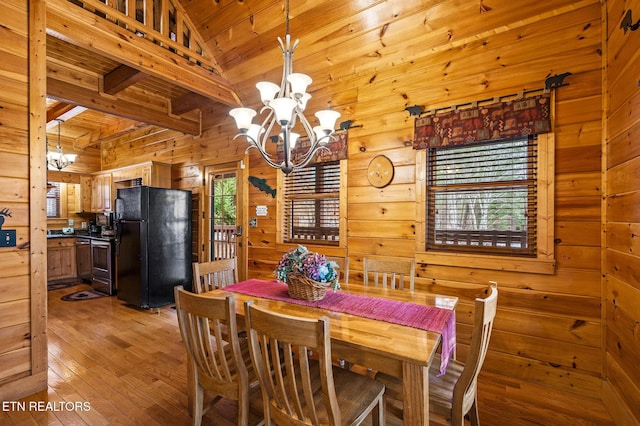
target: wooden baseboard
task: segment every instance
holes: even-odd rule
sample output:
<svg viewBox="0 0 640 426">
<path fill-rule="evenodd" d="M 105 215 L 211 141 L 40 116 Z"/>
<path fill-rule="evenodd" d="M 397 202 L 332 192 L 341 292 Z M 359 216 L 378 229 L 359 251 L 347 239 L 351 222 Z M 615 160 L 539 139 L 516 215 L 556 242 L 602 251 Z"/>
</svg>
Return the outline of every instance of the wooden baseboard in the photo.
<svg viewBox="0 0 640 426">
<path fill-rule="evenodd" d="M 616 425 L 623 426 L 632 426 L 640 424 L 640 419 L 635 418 L 629 408 L 621 398 L 617 392 L 606 379 L 603 383 L 603 402 Z"/>
<path fill-rule="evenodd" d="M 48 371 L 46 370 L 37 374 L 25 377 L 6 384 L 0 387 L 0 401 L 16 401 L 22 398 L 47 389 L 48 381 Z"/>
</svg>

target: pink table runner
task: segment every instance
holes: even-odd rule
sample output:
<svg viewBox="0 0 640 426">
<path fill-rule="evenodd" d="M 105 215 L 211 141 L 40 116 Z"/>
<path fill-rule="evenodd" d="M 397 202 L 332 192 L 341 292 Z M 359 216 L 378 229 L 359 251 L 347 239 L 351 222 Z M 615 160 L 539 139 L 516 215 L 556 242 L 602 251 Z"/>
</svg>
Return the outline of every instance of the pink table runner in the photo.
<svg viewBox="0 0 640 426">
<path fill-rule="evenodd" d="M 442 335 L 442 347 L 440 375 L 444 374 L 450 358 L 455 348 L 456 340 L 456 330 L 455 311 L 442 308 L 367 296 L 328 290 L 324 299 L 317 301 L 309 301 L 294 299 L 288 295 L 287 285 L 276 281 L 268 281 L 256 279 L 251 279 L 223 288 L 227 291 L 236 292 L 257 297 L 275 300 L 359 316 L 372 319 L 379 320 L 439 333 Z"/>
</svg>

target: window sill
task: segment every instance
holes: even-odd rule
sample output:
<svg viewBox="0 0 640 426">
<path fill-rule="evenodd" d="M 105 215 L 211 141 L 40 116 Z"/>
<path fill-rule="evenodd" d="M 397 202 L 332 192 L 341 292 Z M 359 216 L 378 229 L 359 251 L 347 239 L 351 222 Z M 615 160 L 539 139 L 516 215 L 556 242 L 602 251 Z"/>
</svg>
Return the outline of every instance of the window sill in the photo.
<svg viewBox="0 0 640 426">
<path fill-rule="evenodd" d="M 306 247 L 309 251 L 319 253 L 327 256 L 346 257 L 346 248 L 337 246 L 328 245 L 324 245 L 314 244 L 310 241 L 310 242 L 305 244 L 301 243 L 299 244 Z M 286 252 L 293 248 L 297 247 L 298 243 L 276 243 L 276 249 L 281 252 Z"/>
<path fill-rule="evenodd" d="M 556 264 L 555 259 L 529 258 L 499 256 L 481 255 L 456 253 L 416 252 L 416 262 L 421 263 L 434 265 L 462 267 L 479 269 L 541 274 L 550 275 L 554 275 Z"/>
</svg>

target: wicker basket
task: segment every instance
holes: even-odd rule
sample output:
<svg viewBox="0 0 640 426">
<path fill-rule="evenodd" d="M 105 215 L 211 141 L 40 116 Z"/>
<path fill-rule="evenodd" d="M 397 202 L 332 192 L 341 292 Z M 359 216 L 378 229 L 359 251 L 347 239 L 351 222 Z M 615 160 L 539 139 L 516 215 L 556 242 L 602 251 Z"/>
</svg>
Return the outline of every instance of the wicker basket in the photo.
<svg viewBox="0 0 640 426">
<path fill-rule="evenodd" d="M 325 297 L 327 289 L 328 289 L 332 286 L 331 282 L 327 283 L 323 283 L 315 281 L 299 273 L 291 273 L 287 276 L 288 292 L 289 296 L 295 299 L 314 301 L 321 300 Z"/>
</svg>

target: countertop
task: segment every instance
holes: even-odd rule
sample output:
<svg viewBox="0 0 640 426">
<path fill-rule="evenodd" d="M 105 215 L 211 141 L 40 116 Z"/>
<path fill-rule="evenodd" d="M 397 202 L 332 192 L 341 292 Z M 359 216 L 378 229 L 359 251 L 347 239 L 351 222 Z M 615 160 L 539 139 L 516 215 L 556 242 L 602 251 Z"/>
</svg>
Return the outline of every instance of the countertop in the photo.
<svg viewBox="0 0 640 426">
<path fill-rule="evenodd" d="M 54 231 L 48 231 L 47 235 L 47 239 L 66 238 L 81 238 L 97 240 L 104 241 L 111 241 L 116 238 L 113 236 L 104 236 L 99 233 L 90 233 L 86 231 L 77 231 L 72 234 L 64 234 L 60 231 L 52 230 Z"/>
</svg>

